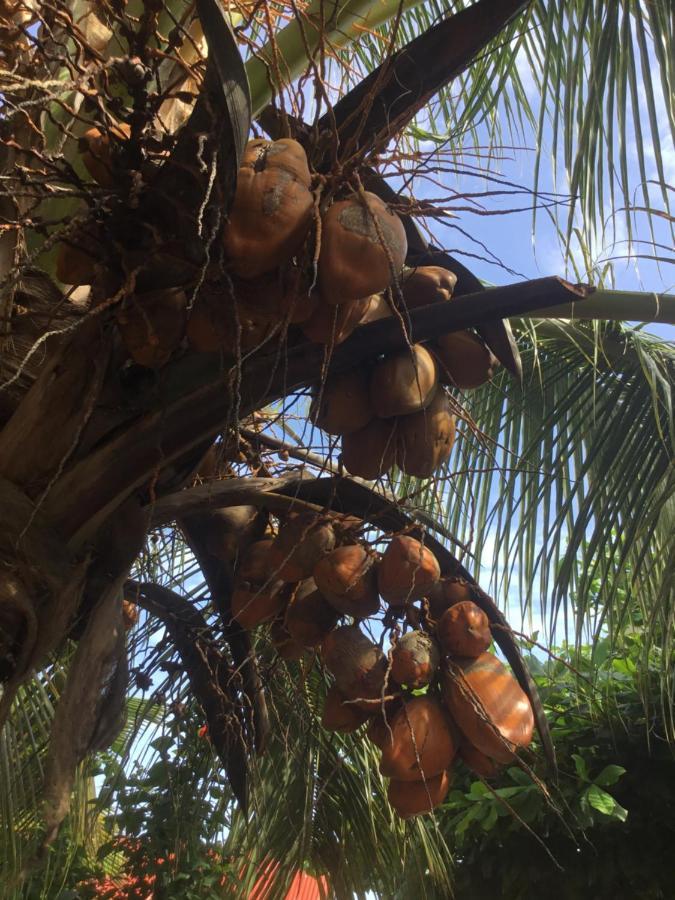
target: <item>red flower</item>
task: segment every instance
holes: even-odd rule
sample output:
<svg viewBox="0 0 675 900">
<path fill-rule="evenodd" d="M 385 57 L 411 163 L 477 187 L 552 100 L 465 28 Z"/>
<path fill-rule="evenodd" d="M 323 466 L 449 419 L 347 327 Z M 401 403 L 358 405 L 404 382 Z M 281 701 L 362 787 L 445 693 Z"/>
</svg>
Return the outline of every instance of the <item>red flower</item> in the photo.
<svg viewBox="0 0 675 900">
<path fill-rule="evenodd" d="M 199 728 L 198 732 L 198 736 L 201 738 L 206 738 L 208 735 L 208 726 L 209 725 L 205 724 Z"/>
</svg>

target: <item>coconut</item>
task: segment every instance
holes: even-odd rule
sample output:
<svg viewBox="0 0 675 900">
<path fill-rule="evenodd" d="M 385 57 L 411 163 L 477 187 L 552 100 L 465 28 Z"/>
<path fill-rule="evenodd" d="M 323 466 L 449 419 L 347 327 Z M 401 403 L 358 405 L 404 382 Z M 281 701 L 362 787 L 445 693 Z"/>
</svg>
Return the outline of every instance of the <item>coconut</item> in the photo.
<svg viewBox="0 0 675 900">
<path fill-rule="evenodd" d="M 326 693 L 321 722 L 322 726 L 327 730 L 348 733 L 357 730 L 368 718 L 368 713 L 360 709 L 354 704 L 344 704 L 346 699 L 335 686 L 331 686 Z"/>
<path fill-rule="evenodd" d="M 456 275 L 448 270 L 438 266 L 423 266 L 407 270 L 401 280 L 401 289 L 406 307 L 410 310 L 425 306 L 440 301 L 447 301 L 451 299 L 457 280 Z"/>
<path fill-rule="evenodd" d="M 268 523 L 268 517 L 255 507 L 251 506 L 234 506 L 214 510 L 208 515 L 205 546 L 209 553 L 229 564 L 233 565 L 238 557 L 255 541 L 261 540 Z"/>
<path fill-rule="evenodd" d="M 456 419 L 451 411 L 448 399 L 443 390 L 438 389 L 427 408 L 411 415 L 399 417 L 398 429 L 397 463 L 406 474 L 421 478 L 428 478 L 448 460 L 455 440 L 456 426 Z"/>
<path fill-rule="evenodd" d="M 389 802 L 399 816 L 405 819 L 421 814 L 430 812 L 436 807 L 443 803 L 449 791 L 451 783 L 451 777 L 449 773 L 444 771 L 435 777 L 420 781 L 405 781 L 391 780 L 389 784 L 387 794 Z"/>
<path fill-rule="evenodd" d="M 384 715 L 380 704 L 377 708 L 377 711 L 371 719 L 365 734 L 379 749 L 383 749 L 386 743 L 391 743 L 391 736 L 389 728 L 393 717 L 401 707 L 402 702 L 400 698 L 385 700 L 384 709 Z"/>
<path fill-rule="evenodd" d="M 382 693 L 387 666 L 387 661 L 379 647 L 370 640 L 356 626 L 342 626 L 331 631 L 323 641 L 321 652 L 325 665 L 334 677 L 338 689 L 347 697 L 351 699 L 363 698 L 367 701 L 379 699 Z M 376 710 L 376 704 L 366 702 L 363 707 L 372 713 Z"/>
<path fill-rule="evenodd" d="M 370 297 L 369 305 L 361 322 L 364 325 L 368 323 L 392 316 L 392 312 L 385 294 L 375 294 Z"/>
<path fill-rule="evenodd" d="M 99 185 L 109 188 L 113 187 L 115 183 L 115 158 L 121 143 L 129 139 L 131 132 L 130 126 L 124 122 L 104 131 L 96 127 L 87 130 L 79 140 L 78 147 L 85 167 L 91 176 Z"/>
<path fill-rule="evenodd" d="M 353 475 L 370 480 L 379 478 L 391 469 L 395 463 L 396 453 L 396 421 L 386 421 L 375 417 L 368 425 L 358 431 L 342 436 L 342 461 L 346 469 Z"/>
<path fill-rule="evenodd" d="M 370 297 L 365 297 L 349 301 L 337 307 L 331 306 L 321 297 L 309 319 L 302 323 L 301 327 L 308 340 L 317 343 L 338 345 L 351 335 L 363 318 L 370 304 Z"/>
<path fill-rule="evenodd" d="M 234 303 L 226 290 L 219 287 L 211 287 L 202 291 L 191 311 L 187 326 L 187 337 L 191 347 L 198 352 L 223 352 L 233 357 L 237 356 L 237 337 L 239 336 L 239 354 L 245 354 L 255 349 L 273 336 L 279 325 L 260 320 L 251 319 L 242 306 Z"/>
<path fill-rule="evenodd" d="M 72 285 L 89 285 L 93 283 L 96 273 L 96 265 L 102 256 L 101 243 L 101 229 L 92 223 L 76 230 L 73 234 L 63 238 L 57 249 L 56 260 L 56 276 L 63 284 Z"/>
<path fill-rule="evenodd" d="M 490 778 L 499 773 L 500 767 L 496 762 L 488 757 L 466 740 L 465 739 L 460 742 L 458 750 L 458 755 L 471 771 L 483 778 Z"/>
<path fill-rule="evenodd" d="M 287 609 L 285 622 L 286 628 L 291 636 L 296 642 L 304 647 L 313 647 L 320 644 L 337 623 L 338 613 L 326 600 L 317 588 L 314 579 L 308 579 L 301 582 L 293 596 Z"/>
<path fill-rule="evenodd" d="M 390 724 L 394 742 L 385 742 L 380 763 L 380 771 L 382 775 L 403 781 L 418 781 L 422 778 L 433 778 L 449 767 L 455 755 L 456 748 L 447 712 L 435 698 L 426 695 L 413 698 L 405 703 L 393 717 Z"/>
<path fill-rule="evenodd" d="M 448 333 L 436 339 L 434 350 L 438 364 L 439 378 L 442 383 L 452 385 L 464 390 L 473 389 L 487 382 L 492 378 L 498 362 L 483 342 L 474 333 L 467 331 Z"/>
<path fill-rule="evenodd" d="M 261 322 L 276 324 L 286 321 L 290 323 L 300 323 L 306 321 L 314 311 L 317 304 L 316 295 L 309 296 L 307 281 L 300 269 L 294 266 L 287 266 L 249 280 L 233 277 L 231 294 L 236 298 L 242 317 Z"/>
<path fill-rule="evenodd" d="M 369 379 L 367 371 L 363 369 L 357 369 L 328 378 L 319 390 L 319 394 L 313 400 L 310 410 L 310 419 L 320 428 L 330 434 L 342 435 L 355 432 L 366 426 L 373 417 L 369 394 Z"/>
<path fill-rule="evenodd" d="M 378 569 L 378 585 L 380 594 L 385 601 L 391 605 L 398 606 L 423 597 L 431 586 L 440 579 L 440 567 L 433 553 L 419 541 L 407 535 L 398 535 L 393 538 L 383 556 Z"/>
<path fill-rule="evenodd" d="M 122 604 L 122 615 L 125 631 L 130 631 L 138 621 L 139 615 L 137 604 L 127 599 L 123 599 Z"/>
<path fill-rule="evenodd" d="M 377 613 L 379 606 L 376 571 L 374 566 L 375 558 L 361 545 L 355 544 L 340 547 L 323 557 L 314 568 L 314 578 L 319 590 L 327 600 L 338 612 L 360 618 L 366 618 Z"/>
<path fill-rule="evenodd" d="M 323 216 L 318 274 L 321 293 L 331 303 L 340 303 L 381 292 L 397 277 L 407 254 L 407 240 L 402 222 L 378 196 L 364 191 L 361 195 L 333 203 Z"/>
<path fill-rule="evenodd" d="M 391 676 L 398 683 L 413 689 L 418 688 L 430 683 L 438 669 L 440 658 L 438 647 L 432 637 L 424 631 L 416 630 L 407 633 L 398 640 L 391 654 Z"/>
<path fill-rule="evenodd" d="M 473 601 L 463 601 L 452 606 L 443 613 L 436 626 L 436 636 L 444 651 L 452 655 L 469 658 L 476 658 L 488 649 L 492 641 L 488 617 Z"/>
<path fill-rule="evenodd" d="M 231 272 L 242 278 L 255 278 L 274 269 L 288 260 L 299 251 L 308 234 L 312 219 L 314 199 L 309 187 L 311 179 L 304 150 L 297 142 L 287 139 L 274 142 L 258 139 L 248 142 L 238 174 L 235 196 L 223 234 L 226 255 Z"/>
<path fill-rule="evenodd" d="M 512 760 L 514 751 L 529 744 L 533 736 L 534 719 L 530 702 L 512 674 L 495 656 L 487 652 L 474 659 L 456 660 L 450 671 L 444 674 L 442 681 L 443 699 L 464 736 L 481 752 L 499 762 L 507 763 Z"/>
<path fill-rule="evenodd" d="M 436 365 L 432 356 L 422 345 L 417 344 L 410 348 L 386 358 L 375 366 L 371 379 L 370 388 L 371 405 L 376 416 L 383 418 L 405 415 L 416 412 L 427 407 L 431 401 L 437 386 L 437 374 Z"/>
<path fill-rule="evenodd" d="M 270 621 L 283 610 L 289 600 L 289 593 L 285 584 L 270 572 L 269 557 L 272 541 L 268 539 L 253 543 L 243 556 L 236 573 L 234 589 L 231 602 L 232 615 L 243 628 L 250 629 L 263 622 Z"/>
<path fill-rule="evenodd" d="M 272 623 L 271 634 L 271 641 L 278 655 L 283 659 L 288 661 L 297 660 L 301 658 L 305 651 L 304 647 L 295 641 L 284 626 L 279 620 Z"/>
<path fill-rule="evenodd" d="M 296 582 L 311 576 L 317 563 L 335 547 L 335 533 L 325 518 L 311 512 L 299 514 L 290 519 L 280 527 L 278 535 L 271 546 L 270 565 L 275 569 L 275 575 L 285 581 Z"/>
<path fill-rule="evenodd" d="M 185 333 L 187 297 L 182 289 L 166 289 L 159 291 L 146 292 L 126 298 L 123 305 L 117 308 L 116 317 L 122 339 L 129 354 L 137 364 L 151 368 L 158 368 L 165 364 L 179 345 Z"/>
<path fill-rule="evenodd" d="M 426 595 L 429 603 L 429 609 L 432 617 L 437 620 L 442 616 L 443 612 L 455 603 L 473 599 L 469 583 L 464 578 L 453 576 L 443 577 L 437 584 L 431 587 Z"/>
</svg>

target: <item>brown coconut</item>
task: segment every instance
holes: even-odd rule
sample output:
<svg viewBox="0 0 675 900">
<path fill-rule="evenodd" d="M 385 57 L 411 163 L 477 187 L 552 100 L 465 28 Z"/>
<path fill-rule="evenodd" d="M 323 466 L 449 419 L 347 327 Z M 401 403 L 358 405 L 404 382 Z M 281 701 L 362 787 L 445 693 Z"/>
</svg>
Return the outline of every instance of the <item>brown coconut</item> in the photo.
<svg viewBox="0 0 675 900">
<path fill-rule="evenodd" d="M 381 705 L 377 706 L 377 711 L 372 717 L 366 731 L 366 736 L 381 750 L 386 744 L 391 742 L 391 735 L 389 729 L 393 717 L 401 707 L 402 701 L 400 697 L 385 701 L 383 714 Z"/>
<path fill-rule="evenodd" d="M 450 408 L 449 401 L 443 390 L 438 389 L 427 408 L 411 415 L 399 417 L 398 429 L 397 464 L 406 474 L 420 478 L 428 478 L 444 464 L 448 461 L 455 440 L 456 426 L 456 419 Z"/>
<path fill-rule="evenodd" d="M 443 613 L 436 625 L 436 636 L 443 650 L 451 655 L 469 658 L 476 658 L 488 649 L 492 641 L 488 617 L 473 601 L 463 601 L 452 606 Z"/>
<path fill-rule="evenodd" d="M 463 577 L 449 576 L 443 578 L 430 588 L 426 596 L 429 603 L 429 608 L 432 618 L 438 620 L 446 610 L 455 603 L 473 599 L 469 583 Z"/>
<path fill-rule="evenodd" d="M 271 641 L 278 655 L 283 659 L 287 661 L 299 660 L 305 652 L 305 648 L 294 640 L 281 621 L 276 621 L 272 623 L 271 634 Z"/>
<path fill-rule="evenodd" d="M 346 697 L 334 686 L 330 686 L 325 697 L 321 723 L 326 730 L 346 733 L 353 732 L 363 725 L 369 716 L 368 712 L 360 709 L 354 704 L 345 704 Z"/>
<path fill-rule="evenodd" d="M 465 739 L 460 742 L 458 750 L 458 755 L 471 771 L 484 778 L 491 778 L 498 774 L 500 770 L 500 765 L 484 754 Z"/>
<path fill-rule="evenodd" d="M 243 556 L 235 576 L 235 584 L 231 602 L 232 615 L 243 628 L 250 629 L 264 622 L 273 620 L 285 607 L 289 598 L 289 592 L 285 583 L 274 577 L 270 570 L 269 557 L 272 541 L 269 539 L 253 543 Z"/>
<path fill-rule="evenodd" d="M 226 290 L 222 288 L 210 288 L 201 292 L 190 313 L 186 331 L 188 341 L 193 349 L 199 352 L 221 352 L 234 357 L 248 353 L 262 345 L 279 331 L 279 325 L 262 320 L 251 319 L 247 311 L 241 305 L 233 303 Z"/>
<path fill-rule="evenodd" d="M 338 345 L 348 338 L 361 322 L 370 304 L 370 298 L 366 297 L 352 300 L 337 307 L 329 305 L 322 296 L 317 303 L 315 310 L 308 320 L 304 321 L 301 326 L 303 332 L 310 341 L 316 343 Z"/>
<path fill-rule="evenodd" d="M 432 355 L 419 343 L 410 348 L 384 359 L 376 365 L 371 376 L 370 395 L 373 412 L 380 418 L 409 415 L 427 407 L 431 401 L 437 386 L 437 369 Z"/>
<path fill-rule="evenodd" d="M 379 602 L 375 561 L 375 557 L 359 544 L 340 546 L 322 558 L 314 568 L 314 577 L 317 587 L 326 599 L 338 612 L 360 618 L 366 618 L 375 614 L 379 608 Z"/>
<path fill-rule="evenodd" d="M 254 542 L 262 539 L 269 521 L 268 516 L 253 506 L 234 506 L 213 510 L 206 519 L 200 516 L 200 522 L 204 522 L 204 529 L 206 533 L 205 546 L 209 553 L 229 564 L 234 565 L 238 557 Z"/>
<path fill-rule="evenodd" d="M 361 322 L 364 325 L 385 318 L 392 317 L 392 312 L 385 294 L 375 294 L 370 297 L 369 305 Z"/>
<path fill-rule="evenodd" d="M 476 388 L 487 382 L 492 378 L 497 365 L 497 361 L 485 344 L 474 333 L 467 331 L 448 333 L 436 339 L 434 349 L 438 364 L 439 379 L 442 383 L 452 385 L 464 390 Z"/>
<path fill-rule="evenodd" d="M 447 301 L 451 299 L 457 280 L 456 275 L 448 270 L 438 266 L 421 266 L 405 271 L 401 281 L 401 289 L 406 307 L 410 310 L 426 306 L 433 303 Z"/>
<path fill-rule="evenodd" d="M 116 317 L 121 337 L 129 354 L 137 364 L 151 368 L 157 368 L 165 364 L 179 345 L 185 333 L 187 297 L 182 289 L 167 289 L 166 290 L 146 292 L 126 298 L 122 305 L 117 308 Z"/>
<path fill-rule="evenodd" d="M 278 535 L 273 543 L 270 556 L 270 566 L 275 570 L 275 576 L 289 582 L 296 582 L 311 576 L 318 562 L 334 549 L 336 540 L 332 526 L 325 518 L 310 512 L 296 515 L 280 526 Z"/>
<path fill-rule="evenodd" d="M 443 803 L 449 791 L 452 779 L 450 774 L 445 771 L 433 778 L 429 778 L 424 781 L 406 781 L 390 780 L 387 794 L 389 802 L 399 816 L 404 819 L 430 812 L 439 805 Z"/>
<path fill-rule="evenodd" d="M 94 127 L 85 132 L 78 142 L 78 148 L 84 165 L 91 176 L 99 185 L 109 188 L 115 186 L 115 178 L 116 158 L 121 144 L 130 138 L 131 130 L 127 123 L 120 123 L 105 131 Z"/>
<path fill-rule="evenodd" d="M 238 174 L 235 196 L 223 234 L 226 255 L 231 272 L 242 278 L 256 278 L 287 261 L 300 249 L 306 238 L 312 221 L 314 199 L 309 187 L 311 179 L 304 150 L 297 142 L 286 138 L 275 142 L 257 139 L 248 143 Z"/>
<path fill-rule="evenodd" d="M 92 223 L 78 229 L 59 243 L 56 255 L 56 277 L 63 283 L 69 285 L 88 285 L 93 283 L 96 273 L 96 264 L 100 261 L 102 254 L 102 233 L 100 228 Z"/>
<path fill-rule="evenodd" d="M 380 562 L 378 569 L 378 585 L 380 594 L 385 601 L 391 605 L 398 606 L 425 596 L 430 587 L 440 579 L 440 567 L 433 553 L 419 541 L 407 535 L 397 535 L 391 541 Z"/>
<path fill-rule="evenodd" d="M 439 650 L 433 638 L 427 632 L 416 630 L 407 633 L 398 640 L 391 654 L 391 676 L 399 684 L 415 689 L 430 683 L 434 677 L 440 662 L 440 655 Z"/>
<path fill-rule="evenodd" d="M 330 632 L 324 640 L 321 649 L 321 654 L 327 668 L 334 677 L 337 688 L 349 699 L 365 699 L 363 707 L 370 712 L 376 711 L 377 704 L 370 702 L 381 697 L 386 674 L 387 662 L 380 648 L 369 639 L 356 626 L 342 626 Z"/>
<path fill-rule="evenodd" d="M 340 435 L 352 433 L 364 427 L 374 418 L 370 402 L 368 372 L 362 368 L 336 375 L 326 380 L 325 384 L 318 388 L 319 393 L 313 400 L 310 410 L 310 419 L 320 428 L 330 434 Z"/>
<path fill-rule="evenodd" d="M 321 643 L 336 624 L 339 616 L 337 612 L 327 601 L 317 588 L 314 579 L 308 579 L 299 585 L 291 600 L 287 609 L 285 622 L 286 628 L 293 639 L 303 647 L 314 647 Z"/>
<path fill-rule="evenodd" d="M 342 436 L 342 462 L 349 473 L 369 480 L 377 479 L 386 473 L 394 466 L 396 457 L 396 421 L 388 421 L 378 418 L 373 418 L 363 429 Z"/>
<path fill-rule="evenodd" d="M 290 323 L 298 323 L 308 320 L 316 307 L 316 298 L 309 295 L 307 283 L 300 270 L 294 266 L 288 266 L 264 274 L 254 279 L 242 279 L 232 276 L 232 294 L 235 297 L 244 318 L 276 324 L 286 321 Z"/>
<path fill-rule="evenodd" d="M 446 710 L 435 698 L 426 695 L 413 698 L 405 703 L 393 717 L 390 723 L 394 742 L 385 742 L 380 763 L 381 775 L 404 781 L 418 781 L 423 777 L 427 779 L 435 777 L 450 766 L 457 750 Z"/>
<path fill-rule="evenodd" d="M 512 674 L 495 656 L 487 652 L 474 659 L 457 659 L 442 678 L 442 690 L 444 702 L 464 736 L 480 751 L 491 758 L 503 763 L 511 762 L 515 749 L 527 746 L 533 737 L 534 717 L 530 702 Z"/>
<path fill-rule="evenodd" d="M 331 303 L 340 303 L 381 292 L 397 277 L 407 254 L 407 241 L 402 222 L 378 196 L 365 191 L 362 195 L 333 203 L 323 216 L 318 276 L 322 295 Z"/>
</svg>

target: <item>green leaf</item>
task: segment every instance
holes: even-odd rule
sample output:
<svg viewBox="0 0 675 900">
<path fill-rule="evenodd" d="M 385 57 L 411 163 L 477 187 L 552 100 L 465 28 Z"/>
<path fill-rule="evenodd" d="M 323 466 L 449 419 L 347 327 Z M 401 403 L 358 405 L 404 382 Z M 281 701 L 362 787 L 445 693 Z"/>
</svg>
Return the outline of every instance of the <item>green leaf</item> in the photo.
<svg viewBox="0 0 675 900">
<path fill-rule="evenodd" d="M 572 758 L 574 761 L 575 767 L 578 777 L 585 781 L 590 780 L 589 777 L 587 765 L 585 760 L 579 754 L 573 753 Z"/>
<path fill-rule="evenodd" d="M 609 786 L 617 782 L 626 771 L 625 767 L 610 764 L 604 768 L 598 776 L 594 780 L 594 784 L 603 787 Z"/>
<path fill-rule="evenodd" d="M 628 812 L 619 804 L 615 800 L 611 795 L 601 789 L 597 785 L 593 784 L 585 791 L 585 796 L 590 806 L 604 815 L 618 819 L 623 822 L 627 819 Z"/>
</svg>

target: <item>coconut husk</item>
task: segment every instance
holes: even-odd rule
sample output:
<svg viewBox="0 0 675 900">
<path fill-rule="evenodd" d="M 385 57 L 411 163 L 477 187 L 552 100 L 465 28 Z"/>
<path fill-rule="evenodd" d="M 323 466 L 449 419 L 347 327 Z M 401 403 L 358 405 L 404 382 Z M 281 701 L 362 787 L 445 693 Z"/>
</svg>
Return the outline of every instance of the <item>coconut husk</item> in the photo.
<svg viewBox="0 0 675 900">
<path fill-rule="evenodd" d="M 270 565 L 278 577 L 285 581 L 296 582 L 311 576 L 318 562 L 334 549 L 336 540 L 332 525 L 323 517 L 310 512 L 296 515 L 280 526 L 278 535 L 273 542 L 270 555 Z"/>
<path fill-rule="evenodd" d="M 364 428 L 371 420 L 373 416 L 369 393 L 369 376 L 367 370 L 360 369 L 336 375 L 326 380 L 325 384 L 319 388 L 319 394 L 314 398 L 310 410 L 310 418 L 319 428 L 330 434 L 340 435 L 349 434 Z"/>
<path fill-rule="evenodd" d="M 375 366 L 370 382 L 370 397 L 374 414 L 381 418 L 407 415 L 425 408 L 430 404 L 436 390 L 437 382 L 437 373 L 436 364 L 431 354 L 421 345 L 417 345 L 386 358 Z"/>
<path fill-rule="evenodd" d="M 515 749 L 526 746 L 532 741 L 534 718 L 529 700 L 510 671 L 493 655 L 487 652 L 474 659 L 456 659 L 442 679 L 442 692 L 444 702 L 464 736 L 480 751 L 491 758 L 503 763 L 511 762 Z"/>
<path fill-rule="evenodd" d="M 382 292 L 397 277 L 407 254 L 407 240 L 401 220 L 374 194 L 366 193 L 333 203 L 323 216 L 318 278 L 322 294 L 331 303 L 340 304 L 356 298 Z"/>
<path fill-rule="evenodd" d="M 433 778 L 415 782 L 391 780 L 389 784 L 387 794 L 389 802 L 399 816 L 404 819 L 430 812 L 435 808 L 443 803 L 449 791 L 452 781 L 450 773 L 443 772 Z"/>
<path fill-rule="evenodd" d="M 435 630 L 436 636 L 443 650 L 451 655 L 468 658 L 476 658 L 490 648 L 492 641 L 488 617 L 473 601 L 463 601 L 455 604 L 445 611 L 438 621 Z"/>
<path fill-rule="evenodd" d="M 355 544 L 339 547 L 321 559 L 314 569 L 314 578 L 318 588 L 326 599 L 338 612 L 360 618 L 366 618 L 375 614 L 379 608 L 379 602 L 375 558 L 362 545 Z"/>
<path fill-rule="evenodd" d="M 437 338 L 432 346 L 438 365 L 439 380 L 443 383 L 465 390 L 477 388 L 491 380 L 498 365 L 498 361 L 483 342 L 474 333 L 467 331 L 460 331 L 447 334 Z"/>
<path fill-rule="evenodd" d="M 380 763 L 380 771 L 382 775 L 403 781 L 418 781 L 423 777 L 427 779 L 432 778 L 449 768 L 456 753 L 456 746 L 446 710 L 435 698 L 425 695 L 408 700 L 393 717 L 390 723 L 393 741 L 385 742 Z"/>
<path fill-rule="evenodd" d="M 410 310 L 422 307 L 437 302 L 445 302 L 451 299 L 457 280 L 456 275 L 448 270 L 437 266 L 423 266 L 412 269 L 406 270 L 401 279 L 401 290 L 406 307 Z"/>
<path fill-rule="evenodd" d="M 375 417 L 363 428 L 355 432 L 343 435 L 342 440 L 342 462 L 350 474 L 370 480 L 378 479 L 394 466 L 396 457 L 396 421 L 386 421 Z"/>
<path fill-rule="evenodd" d="M 150 368 L 158 368 L 165 364 L 180 344 L 185 332 L 187 299 L 183 289 L 175 288 L 136 294 L 125 299 L 115 313 L 121 337 L 128 353 L 137 364 Z"/>
<path fill-rule="evenodd" d="M 337 307 L 329 306 L 321 295 L 314 311 L 308 320 L 302 323 L 301 328 L 308 340 L 315 343 L 338 345 L 348 338 L 361 322 L 370 304 L 370 298 L 366 297 L 349 301 Z"/>
<path fill-rule="evenodd" d="M 380 595 L 389 605 L 400 606 L 407 602 L 419 599 L 425 596 L 430 587 L 440 579 L 440 567 L 433 553 L 419 541 L 407 535 L 396 535 L 391 541 L 380 562 L 378 569 L 378 584 Z"/>
<path fill-rule="evenodd" d="M 397 683 L 413 689 L 419 688 L 430 683 L 437 671 L 440 661 L 440 652 L 433 638 L 427 633 L 421 630 L 414 630 L 403 635 L 397 642 L 391 654 L 391 675 Z"/>
<path fill-rule="evenodd" d="M 454 444 L 456 431 L 456 418 L 451 410 L 448 399 L 443 390 L 438 389 L 427 408 L 411 415 L 400 417 L 398 421 L 398 433 L 397 464 L 406 474 L 420 478 L 429 478 L 443 465 L 448 461 Z"/>
<path fill-rule="evenodd" d="M 309 232 L 314 208 L 314 198 L 309 188 L 310 176 L 304 151 L 297 142 L 286 139 L 275 142 L 256 140 L 249 142 L 239 170 L 235 196 L 223 234 L 224 245 L 230 271 L 241 278 L 253 279 L 273 270 L 287 261 L 299 251 Z"/>
</svg>

